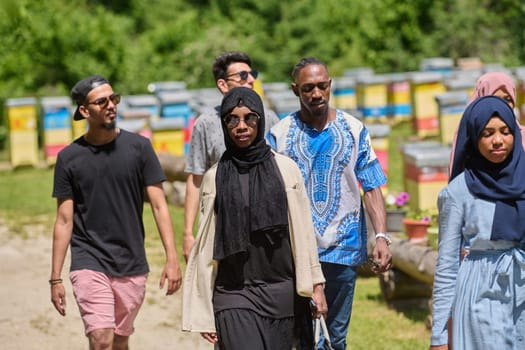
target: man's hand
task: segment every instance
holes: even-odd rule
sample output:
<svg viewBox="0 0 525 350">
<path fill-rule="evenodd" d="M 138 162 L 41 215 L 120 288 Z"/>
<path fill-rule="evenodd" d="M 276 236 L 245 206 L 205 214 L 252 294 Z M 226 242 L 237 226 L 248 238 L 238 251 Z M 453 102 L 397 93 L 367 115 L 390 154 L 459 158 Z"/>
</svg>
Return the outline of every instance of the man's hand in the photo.
<svg viewBox="0 0 525 350">
<path fill-rule="evenodd" d="M 159 285 L 162 290 L 166 279 L 168 280 L 168 284 L 167 288 L 166 295 L 171 295 L 175 292 L 181 287 L 182 281 L 182 275 L 180 267 L 178 261 L 172 262 L 174 263 L 167 262 L 162 272 Z"/>
<path fill-rule="evenodd" d="M 55 308 L 59 313 L 60 315 L 65 316 L 66 314 L 66 302 L 65 289 L 62 283 L 58 283 L 56 284 L 52 284 L 51 287 L 51 301 L 53 304 Z"/>
<path fill-rule="evenodd" d="M 373 260 L 376 264 L 372 268 L 373 273 L 380 273 L 388 271 L 392 266 L 392 255 L 387 243 L 387 241 L 383 238 L 377 238 L 376 243 L 373 250 Z"/>
</svg>

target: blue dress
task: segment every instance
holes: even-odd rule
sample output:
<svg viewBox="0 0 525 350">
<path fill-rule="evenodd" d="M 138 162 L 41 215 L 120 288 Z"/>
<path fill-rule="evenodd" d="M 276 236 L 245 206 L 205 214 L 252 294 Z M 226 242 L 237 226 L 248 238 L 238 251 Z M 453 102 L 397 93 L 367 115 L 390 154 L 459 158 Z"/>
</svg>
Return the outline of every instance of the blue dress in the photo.
<svg viewBox="0 0 525 350">
<path fill-rule="evenodd" d="M 525 262 L 525 252 L 516 241 L 490 241 L 495 203 L 474 197 L 469 191 L 462 172 L 439 194 L 438 205 L 440 213 L 439 226 L 439 251 L 434 283 L 433 306 L 432 345 L 448 344 L 447 321 L 452 317 L 452 348 L 466 350 L 472 349 L 495 350 L 525 349 Z M 470 251 L 460 264 L 460 253 L 463 245 Z"/>
</svg>

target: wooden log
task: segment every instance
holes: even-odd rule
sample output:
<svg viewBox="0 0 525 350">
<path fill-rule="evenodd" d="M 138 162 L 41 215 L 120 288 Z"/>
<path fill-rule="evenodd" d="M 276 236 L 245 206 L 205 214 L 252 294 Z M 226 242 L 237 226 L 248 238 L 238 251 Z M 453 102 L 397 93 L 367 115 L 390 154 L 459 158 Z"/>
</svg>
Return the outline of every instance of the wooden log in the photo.
<svg viewBox="0 0 525 350">
<path fill-rule="evenodd" d="M 395 268 L 383 273 L 379 276 L 380 286 L 383 296 L 386 301 L 390 301 L 404 299 L 413 299 L 430 298 L 432 294 L 432 286 L 424 282 L 416 280 L 411 276 Z"/>
<path fill-rule="evenodd" d="M 175 181 L 169 182 L 167 181 L 163 183 L 163 187 L 168 203 L 180 207 L 184 207 L 185 197 L 186 182 L 179 181 Z"/>
<path fill-rule="evenodd" d="M 397 237 L 393 234 L 390 248 L 393 256 L 393 266 L 392 270 L 379 276 L 381 290 L 384 298 L 392 305 L 399 302 L 404 302 L 420 304 L 422 301 L 427 302 L 431 298 L 435 269 L 437 258 L 437 251 L 426 245 L 419 244 L 403 239 Z M 369 219 L 367 217 L 368 241 L 368 250 L 370 256 L 375 242 L 374 231 Z"/>
<path fill-rule="evenodd" d="M 393 264 L 395 268 L 402 271 L 419 281 L 432 285 L 434 280 L 435 267 L 437 259 L 437 251 L 433 250 L 431 247 L 415 244 L 407 240 L 402 240 L 397 238 L 393 238 L 390 248 L 393 256 Z"/>
<path fill-rule="evenodd" d="M 390 247 L 393 257 L 393 267 L 404 272 L 419 281 L 433 285 L 436 260 L 437 262 L 437 252 L 428 246 L 414 243 L 405 239 L 401 239 L 392 234 L 392 243 Z M 367 217 L 368 245 L 367 247 L 369 255 L 371 256 L 375 241 L 375 234 L 372 225 L 370 224 L 371 220 Z"/>
<path fill-rule="evenodd" d="M 187 178 L 188 174 L 184 172 L 185 164 L 185 156 L 177 156 L 167 153 L 158 154 L 159 161 L 164 172 L 169 182 L 177 181 L 181 181 L 185 182 Z"/>
</svg>

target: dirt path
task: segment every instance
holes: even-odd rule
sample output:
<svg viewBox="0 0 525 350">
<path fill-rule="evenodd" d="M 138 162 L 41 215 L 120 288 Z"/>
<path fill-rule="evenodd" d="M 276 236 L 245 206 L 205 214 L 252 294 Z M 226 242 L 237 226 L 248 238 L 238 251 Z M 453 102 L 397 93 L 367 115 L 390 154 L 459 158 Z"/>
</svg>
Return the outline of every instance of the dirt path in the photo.
<svg viewBox="0 0 525 350">
<path fill-rule="evenodd" d="M 48 282 L 51 251 L 51 239 L 42 235 L 28 239 L 13 237 L 0 227 L 0 348 L 4 350 L 51 350 L 63 349 L 72 350 L 88 348 L 77 306 L 72 295 L 70 281 L 66 281 L 67 299 L 67 313 L 65 317 L 60 316 L 53 307 L 50 301 L 50 294 Z M 130 340 L 130 348 L 135 350 L 180 349 L 202 350 L 214 348 L 197 335 L 180 331 L 180 311 L 181 295 L 180 291 L 168 298 L 158 287 L 158 279 L 149 277 L 146 298 L 136 322 L 136 331 Z"/>
</svg>

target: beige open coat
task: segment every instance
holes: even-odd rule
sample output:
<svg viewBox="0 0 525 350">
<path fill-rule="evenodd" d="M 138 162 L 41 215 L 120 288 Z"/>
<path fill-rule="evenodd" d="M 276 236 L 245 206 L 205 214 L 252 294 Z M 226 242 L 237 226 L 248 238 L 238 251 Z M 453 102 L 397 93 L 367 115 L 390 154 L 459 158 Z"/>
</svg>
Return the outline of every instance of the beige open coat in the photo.
<svg viewBox="0 0 525 350">
<path fill-rule="evenodd" d="M 185 273 L 183 285 L 182 312 L 182 330 L 197 332 L 215 332 L 215 324 L 212 300 L 213 293 L 218 266 L 218 261 L 213 259 L 213 254 L 215 227 L 215 219 L 214 205 L 216 192 L 215 185 L 215 180 L 217 164 L 205 174 L 201 188 L 201 203 L 199 227 L 196 239 L 190 255 Z M 296 274 L 296 291 L 300 296 L 311 297 L 313 293 L 313 285 L 325 282 L 318 256 L 316 242 L 309 203 L 306 193 L 302 176 L 299 169 L 293 160 L 280 154 L 275 154 L 275 159 L 285 184 L 288 206 L 288 215 L 290 234 L 290 239 Z"/>
</svg>

